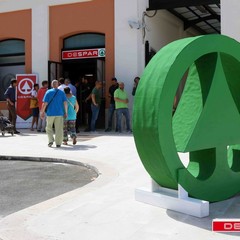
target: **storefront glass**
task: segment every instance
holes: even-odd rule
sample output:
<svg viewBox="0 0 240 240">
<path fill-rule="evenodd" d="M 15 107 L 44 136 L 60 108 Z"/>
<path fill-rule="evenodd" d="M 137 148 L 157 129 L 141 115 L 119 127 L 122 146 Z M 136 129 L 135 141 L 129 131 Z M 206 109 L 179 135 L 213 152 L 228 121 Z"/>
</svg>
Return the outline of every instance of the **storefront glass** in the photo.
<svg viewBox="0 0 240 240">
<path fill-rule="evenodd" d="M 9 85 L 12 78 L 16 78 L 15 77 L 16 74 L 20 74 L 25 72 L 25 40 L 11 39 L 9 40 L 0 41 L 0 101 L 4 101 L 4 93 Z"/>
</svg>

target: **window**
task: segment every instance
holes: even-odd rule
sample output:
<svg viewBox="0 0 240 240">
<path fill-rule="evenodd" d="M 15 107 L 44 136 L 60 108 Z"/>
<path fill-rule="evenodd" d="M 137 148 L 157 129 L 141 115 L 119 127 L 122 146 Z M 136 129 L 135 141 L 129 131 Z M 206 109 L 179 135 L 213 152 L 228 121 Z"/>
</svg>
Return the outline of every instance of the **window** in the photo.
<svg viewBox="0 0 240 240">
<path fill-rule="evenodd" d="M 64 48 L 65 50 L 70 49 L 76 49 L 91 48 L 104 47 L 105 45 L 105 35 L 103 34 L 87 33 L 83 33 L 85 34 L 80 34 L 69 37 L 65 39 L 64 40 Z"/>
<path fill-rule="evenodd" d="M 15 39 L 12 39 L 8 40 L 0 41 L 0 101 L 4 101 L 4 93 L 9 85 L 12 78 L 16 78 L 15 77 L 16 74 L 20 74 L 25 72 L 25 41 L 23 40 Z"/>
</svg>

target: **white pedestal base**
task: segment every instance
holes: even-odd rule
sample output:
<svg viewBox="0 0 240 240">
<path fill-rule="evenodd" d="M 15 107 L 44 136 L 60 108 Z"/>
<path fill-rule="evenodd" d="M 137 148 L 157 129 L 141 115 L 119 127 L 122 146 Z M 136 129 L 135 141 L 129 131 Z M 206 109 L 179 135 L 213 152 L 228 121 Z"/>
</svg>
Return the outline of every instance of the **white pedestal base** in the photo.
<svg viewBox="0 0 240 240">
<path fill-rule="evenodd" d="M 201 218 L 209 215 L 209 202 L 196 199 L 188 197 L 188 193 L 179 185 L 178 190 L 174 190 L 161 187 L 153 181 L 152 184 L 152 189 L 143 188 L 135 190 L 135 199 L 138 201 L 159 207 L 179 212 L 197 217 Z"/>
</svg>

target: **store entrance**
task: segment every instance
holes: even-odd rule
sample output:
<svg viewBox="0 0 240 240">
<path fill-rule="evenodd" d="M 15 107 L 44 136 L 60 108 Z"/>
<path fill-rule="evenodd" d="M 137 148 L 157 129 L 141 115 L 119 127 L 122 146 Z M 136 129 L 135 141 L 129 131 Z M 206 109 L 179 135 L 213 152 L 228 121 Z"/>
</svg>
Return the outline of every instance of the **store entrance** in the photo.
<svg viewBox="0 0 240 240">
<path fill-rule="evenodd" d="M 91 92 L 95 85 L 95 81 L 99 80 L 103 82 L 103 87 L 101 91 L 102 95 L 102 102 L 100 108 L 99 116 L 96 125 L 97 128 L 105 128 L 105 91 L 104 87 L 105 75 L 105 59 L 101 58 L 102 59 L 93 58 L 91 59 L 64 60 L 62 61 L 63 73 L 63 77 L 70 79 L 72 84 L 76 86 L 77 90 L 77 99 L 80 107 L 77 120 L 77 126 L 82 130 L 88 130 L 90 124 L 91 116 L 91 100 L 86 101 Z"/>
</svg>

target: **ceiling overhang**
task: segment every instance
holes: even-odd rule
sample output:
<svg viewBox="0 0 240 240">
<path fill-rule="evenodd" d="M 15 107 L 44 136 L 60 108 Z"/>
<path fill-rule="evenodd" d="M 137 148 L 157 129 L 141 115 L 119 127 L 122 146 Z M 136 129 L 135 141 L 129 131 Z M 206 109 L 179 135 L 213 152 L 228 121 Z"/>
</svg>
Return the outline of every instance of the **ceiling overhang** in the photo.
<svg viewBox="0 0 240 240">
<path fill-rule="evenodd" d="M 185 30 L 191 27 L 195 29 L 202 34 L 220 33 L 220 0 L 149 0 L 149 6 L 147 11 L 156 10 L 167 10 L 177 17 L 183 21 L 184 25 L 184 30 Z"/>
<path fill-rule="evenodd" d="M 197 6 L 202 5 L 219 4 L 220 4 L 220 0 L 149 0 L 149 8 L 146 10 L 152 10 L 169 9 L 183 7 Z"/>
</svg>

